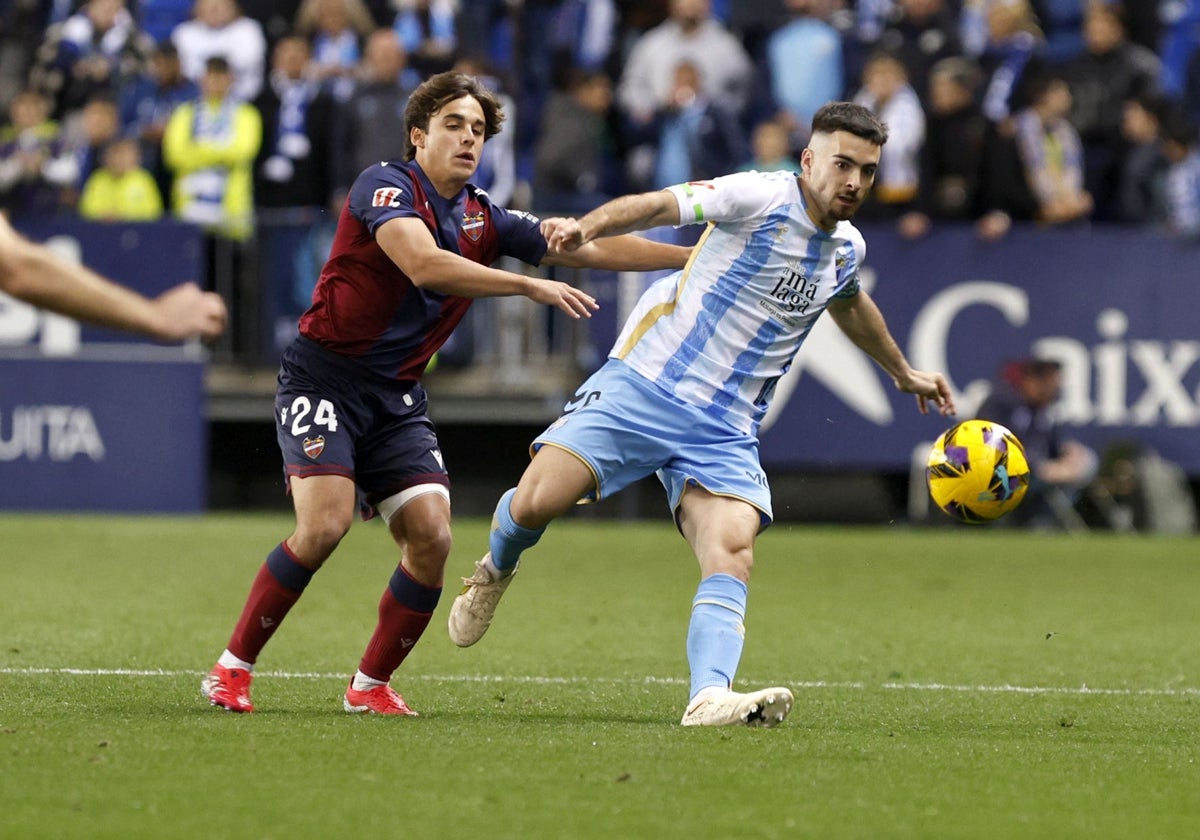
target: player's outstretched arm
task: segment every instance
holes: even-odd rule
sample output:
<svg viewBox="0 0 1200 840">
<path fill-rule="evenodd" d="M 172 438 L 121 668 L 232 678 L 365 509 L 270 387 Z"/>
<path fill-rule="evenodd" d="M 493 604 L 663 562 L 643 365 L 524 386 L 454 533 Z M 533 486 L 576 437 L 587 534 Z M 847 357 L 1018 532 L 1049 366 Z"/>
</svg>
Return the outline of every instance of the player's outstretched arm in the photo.
<svg viewBox="0 0 1200 840">
<path fill-rule="evenodd" d="M 600 269 L 616 271 L 647 271 L 683 268 L 692 254 L 692 248 L 656 242 L 634 234 L 625 234 L 597 239 L 571 251 L 559 252 L 548 251 L 542 260 L 542 264 L 549 265 Z"/>
<path fill-rule="evenodd" d="M 942 373 L 916 370 L 912 368 L 887 328 L 882 314 L 867 292 L 862 291 L 850 298 L 837 298 L 829 303 L 827 310 L 844 333 L 861 349 L 874 359 L 891 377 L 898 390 L 916 395 L 919 410 L 923 414 L 928 414 L 930 401 L 936 406 L 941 415 L 947 416 L 955 414 L 954 401 L 947 381 Z"/>
<path fill-rule="evenodd" d="M 681 222 L 678 205 L 673 194 L 665 190 L 624 196 L 612 200 L 591 211 L 579 219 L 564 219 L 556 218 L 543 220 L 542 229 L 551 254 L 573 251 L 598 238 L 628 233 L 666 225 L 677 225 Z"/>
<path fill-rule="evenodd" d="M 203 292 L 193 283 L 182 284 L 153 299 L 119 285 L 80 265 L 63 260 L 45 246 L 31 242 L 20 235 L 0 215 L 0 290 L 27 303 L 100 326 L 143 334 L 163 341 L 176 341 L 196 337 L 214 339 L 223 331 L 227 318 L 226 304 L 216 294 Z"/>
<path fill-rule="evenodd" d="M 473 298 L 510 296 L 521 295 L 543 304 L 554 306 L 574 318 L 589 317 L 599 306 L 591 295 L 564 282 L 531 277 L 482 265 L 438 246 L 422 220 L 406 217 L 389 219 L 376 230 L 376 241 L 388 256 L 408 277 L 418 287 L 441 293 Z"/>
</svg>

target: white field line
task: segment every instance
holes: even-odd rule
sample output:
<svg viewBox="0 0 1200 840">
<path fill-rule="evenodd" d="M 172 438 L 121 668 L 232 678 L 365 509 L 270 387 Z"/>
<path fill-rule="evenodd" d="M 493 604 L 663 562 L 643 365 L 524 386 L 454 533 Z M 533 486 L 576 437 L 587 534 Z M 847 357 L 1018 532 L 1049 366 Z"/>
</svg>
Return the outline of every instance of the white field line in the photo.
<svg viewBox="0 0 1200 840">
<path fill-rule="evenodd" d="M 1200 696 L 1200 688 L 1187 687 L 1171 688 L 1106 688 L 1084 685 L 1073 687 L 1064 686 L 974 685 L 904 682 L 886 682 L 874 684 L 854 681 L 797 681 L 782 682 L 795 690 L 871 690 L 972 693 L 989 694 L 1002 693 L 1021 694 L 1187 697 Z M 687 679 L 651 676 L 636 678 L 559 677 L 522 675 L 416 675 L 406 674 L 402 679 L 455 683 L 510 683 L 544 685 L 564 685 L 593 683 L 619 685 L 687 685 Z M 136 669 L 7 667 L 0 669 L 0 675 L 26 676 L 45 675 L 155 677 L 202 677 L 204 672 L 188 670 L 156 669 Z M 261 671 L 254 675 L 274 679 L 323 680 L 346 680 L 344 673 Z"/>
</svg>

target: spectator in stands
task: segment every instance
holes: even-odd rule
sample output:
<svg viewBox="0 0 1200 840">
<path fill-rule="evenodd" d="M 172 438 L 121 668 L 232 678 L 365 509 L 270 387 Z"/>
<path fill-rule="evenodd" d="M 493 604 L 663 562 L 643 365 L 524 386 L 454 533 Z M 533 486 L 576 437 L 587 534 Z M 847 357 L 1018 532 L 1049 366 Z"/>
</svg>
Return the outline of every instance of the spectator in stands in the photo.
<svg viewBox="0 0 1200 840">
<path fill-rule="evenodd" d="M 520 34 L 518 30 L 528 19 L 532 2 L 523 2 L 518 6 L 506 0 L 457 0 L 456 35 L 460 43 L 467 46 L 460 53 L 473 53 L 482 56 L 505 77 L 513 77 L 527 68 L 533 57 L 528 50 L 518 50 L 516 39 Z M 524 75 L 514 80 L 513 89 L 520 92 L 526 87 Z M 555 1 L 554 6 L 568 5 Z M 394 22 L 394 17 L 389 17 L 388 23 Z M 611 4 L 612 0 L 601 0 Z"/>
<path fill-rule="evenodd" d="M 52 105 L 50 99 L 36 88 L 26 88 L 15 96 L 9 108 L 9 121 L 0 131 L 0 203 L 11 215 L 56 213 L 68 203 L 63 194 L 74 184 L 77 173 L 76 165 L 64 140 L 60 125 L 50 117 Z"/>
<path fill-rule="evenodd" d="M 1085 162 L 1086 185 L 1096 202 L 1096 218 L 1105 221 L 1116 217 L 1114 203 L 1121 150 L 1120 130 L 1124 103 L 1130 98 L 1156 89 L 1161 63 L 1151 50 L 1128 41 L 1119 9 L 1102 2 L 1092 1 L 1086 10 L 1084 31 L 1085 51 L 1064 68 L 1072 99 L 1071 121 L 1082 139 Z"/>
<path fill-rule="evenodd" d="M 1038 203 L 1025 176 L 1025 167 L 1016 140 L 1011 119 L 998 124 L 989 121 L 985 134 L 980 180 L 979 198 L 980 214 L 976 222 L 976 233 L 982 240 L 993 241 L 1003 238 L 1011 229 L 1014 221 L 1032 221 L 1037 217 Z"/>
<path fill-rule="evenodd" d="M 977 65 L 966 57 L 951 57 L 938 62 L 931 70 L 929 78 L 929 113 L 926 124 L 926 135 L 920 158 L 919 190 L 915 208 L 901 217 L 898 228 L 905 238 L 917 238 L 926 234 L 935 220 L 971 220 L 979 211 L 980 177 L 988 126 L 976 99 L 980 76 Z"/>
<path fill-rule="evenodd" d="M 958 34 L 958 20 L 954 9 L 944 0 L 896 0 L 895 13 L 879 38 L 877 48 L 895 56 L 905 67 L 910 85 L 924 101 L 929 89 L 929 73 L 934 64 L 946 58 L 963 55 L 963 50 Z"/>
<path fill-rule="evenodd" d="M 765 69 L 777 118 L 784 121 L 791 135 L 789 147 L 802 148 L 806 143 L 812 115 L 827 102 L 840 99 L 844 92 L 843 43 L 842 34 L 828 22 L 836 2 L 832 0 L 784 0 L 790 19 L 767 37 L 765 48 Z M 795 61 L 797 55 L 806 56 L 804 61 Z"/>
<path fill-rule="evenodd" d="M 1200 0 L 1177 0 L 1177 2 L 1148 5 L 1161 7 L 1163 31 L 1162 38 L 1157 48 L 1162 61 L 1161 87 L 1164 93 L 1172 97 L 1186 96 L 1189 80 L 1200 81 Z M 1194 120 L 1200 120 L 1200 100 L 1193 100 L 1199 110 L 1191 115 Z"/>
<path fill-rule="evenodd" d="M 652 185 L 657 190 L 684 182 L 710 179 L 734 169 L 748 157 L 749 149 L 736 114 L 721 101 L 713 98 L 707 93 L 699 66 L 685 60 L 675 68 L 673 88 L 667 101 L 660 107 L 657 117 L 657 153 Z"/>
<path fill-rule="evenodd" d="M 1093 209 L 1093 201 L 1085 186 L 1083 149 L 1079 136 L 1069 120 L 1072 95 L 1067 83 L 1063 78 L 1051 75 L 1044 78 L 1035 88 L 1032 105 L 1018 114 L 1015 119 L 1016 141 L 1024 166 L 1025 178 L 1037 200 L 1036 220 L 1049 225 L 1067 224 L 1089 218 Z"/>
<path fill-rule="evenodd" d="M 413 88 L 408 82 L 409 72 L 406 53 L 394 31 L 390 28 L 377 30 L 367 38 L 358 84 L 348 99 L 337 106 L 334 118 L 334 147 L 338 152 L 333 157 L 333 202 L 336 212 L 340 212 L 341 205 L 351 184 L 361 171 L 371 164 L 390 159 L 395 154 L 396 138 L 405 136 L 404 112 L 407 100 Z"/>
<path fill-rule="evenodd" d="M 60 118 L 77 109 L 96 94 L 115 96 L 121 87 L 137 78 L 145 69 L 154 46 L 152 39 L 140 30 L 125 6 L 125 0 L 87 0 L 78 12 L 47 30 L 30 72 L 30 82 L 53 100 L 53 115 Z"/>
<path fill-rule="evenodd" d="M 458 44 L 456 28 L 454 3 L 450 0 L 394 0 L 397 10 L 393 26 L 413 66 L 425 77 L 448 70 L 453 65 Z"/>
<path fill-rule="evenodd" d="M 738 171 L 783 171 L 800 172 L 800 162 L 791 154 L 791 136 L 788 126 L 781 120 L 769 118 L 758 123 L 751 132 L 751 145 L 752 157 Z"/>
<path fill-rule="evenodd" d="M 100 165 L 85 181 L 79 202 L 79 215 L 87 220 L 108 222 L 125 221 L 156 221 L 163 215 L 163 200 L 153 175 L 141 165 L 140 147 L 135 137 L 117 138 L 105 147 Z"/>
<path fill-rule="evenodd" d="M 180 58 L 184 75 L 198 84 L 207 71 L 206 62 L 209 57 L 220 56 L 225 60 L 233 74 L 234 82 L 231 93 L 237 99 L 248 102 L 257 96 L 262 87 L 267 56 L 267 45 L 261 23 L 242 14 L 236 0 L 196 0 L 193 18 L 177 26 L 170 36 Z"/>
<path fill-rule="evenodd" d="M 628 175 L 639 188 L 646 186 L 653 178 L 657 118 L 662 108 L 669 106 L 676 86 L 675 69 L 684 62 L 706 69 L 702 81 L 705 97 L 740 117 L 747 103 L 753 74 L 752 62 L 738 38 L 712 17 L 710 0 L 670 0 L 670 18 L 641 35 L 632 46 L 617 89 L 617 105 L 630 136 L 630 149 L 627 156 Z"/>
<path fill-rule="evenodd" d="M 962 0 L 958 13 L 958 28 L 959 38 L 966 56 L 978 60 L 987 48 L 990 38 L 987 11 L 991 0 Z"/>
<path fill-rule="evenodd" d="M 195 0 L 136 0 L 136 16 L 141 26 L 159 46 L 168 42 L 175 27 L 189 19 Z"/>
<path fill-rule="evenodd" d="M 77 114 L 64 122 L 64 138 L 75 163 L 75 174 L 68 193 L 68 199 L 72 204 L 78 197 L 85 182 L 100 164 L 104 149 L 121 135 L 118 110 L 115 101 L 107 94 L 98 94 L 84 104 Z"/>
<path fill-rule="evenodd" d="M 520 129 L 516 121 L 518 110 L 514 99 L 505 90 L 505 85 L 486 60 L 479 56 L 464 56 L 455 62 L 452 70 L 477 78 L 498 99 L 506 114 L 506 129 L 485 145 L 480 158 L 473 183 L 487 192 L 492 201 L 503 206 L 511 206 L 517 180 L 514 140 Z"/>
<path fill-rule="evenodd" d="M 1170 107 L 1168 101 L 1158 94 L 1143 94 L 1127 101 L 1124 106 L 1121 129 L 1124 151 L 1120 163 L 1115 206 L 1117 219 L 1125 223 L 1161 226 L 1166 223 L 1165 178 L 1167 165 L 1163 152 L 1162 125 Z"/>
<path fill-rule="evenodd" d="M 535 209 L 542 215 L 582 214 L 612 198 L 619 191 L 615 145 L 608 119 L 613 100 L 612 80 L 602 71 L 577 69 L 567 74 L 564 89 L 552 93 L 543 111 L 534 154 L 533 200 Z"/>
<path fill-rule="evenodd" d="M 140 141 L 143 166 L 153 174 L 165 201 L 171 194 L 170 175 L 162 160 L 162 140 L 168 120 L 178 106 L 199 96 L 199 88 L 183 75 L 177 49 L 168 41 L 159 45 L 151 57 L 149 71 L 123 89 L 118 103 L 122 132 L 134 136 Z"/>
<path fill-rule="evenodd" d="M 1093 0 L 1032 0 L 1032 5 L 1045 37 L 1044 56 L 1048 63 L 1062 65 L 1080 55 L 1084 50 L 1083 34 L 1085 9 Z"/>
<path fill-rule="evenodd" d="M 623 17 L 618 14 L 618 4 L 612 0 L 527 0 L 520 5 L 511 47 L 520 60 L 512 62 L 519 83 L 513 94 L 522 110 L 523 122 L 515 136 L 519 149 L 537 144 L 538 140 L 534 132 L 541 123 L 543 110 L 552 91 L 570 88 L 568 77 L 574 69 L 593 70 L 612 70 L 611 61 L 618 39 L 618 23 L 627 21 L 634 9 L 626 4 Z M 473 45 L 488 42 L 469 39 L 467 30 L 479 24 L 469 22 L 466 6 L 459 15 L 459 29 L 462 42 Z M 494 32 L 490 40 L 496 41 Z"/>
<path fill-rule="evenodd" d="M 1165 179 L 1165 194 L 1168 230 L 1174 235 L 1191 239 L 1200 238 L 1200 130 L 1181 113 L 1174 113 L 1166 121 L 1163 128 L 1163 153 L 1167 163 Z"/>
<path fill-rule="evenodd" d="M 27 85 L 29 69 L 36 50 L 46 33 L 47 7 L 42 3 L 2 2 L 0 6 L 0 109 L 6 112 L 16 95 Z"/>
<path fill-rule="evenodd" d="M 331 168 L 330 139 L 334 103 L 332 94 L 321 86 L 317 79 L 309 74 L 310 52 L 309 42 L 298 34 L 280 38 L 273 48 L 271 71 L 262 92 L 253 103 L 261 118 L 263 139 L 254 166 L 254 201 L 259 208 L 283 209 L 293 208 L 302 212 L 311 223 L 326 206 L 331 188 L 329 173 Z"/>
<path fill-rule="evenodd" d="M 747 103 L 753 68 L 747 53 L 737 38 L 712 16 L 710 0 L 671 0 L 669 19 L 643 34 L 631 48 L 618 89 L 618 103 L 625 115 L 637 124 L 647 125 L 653 121 L 659 108 L 671 100 L 675 86 L 674 73 L 676 67 L 685 62 L 705 68 L 704 93 L 739 114 Z"/>
<path fill-rule="evenodd" d="M 200 80 L 201 98 L 181 105 L 170 118 L 164 135 L 163 150 L 165 162 L 174 175 L 172 209 L 178 217 L 202 226 L 211 237 L 241 242 L 249 239 L 253 224 L 253 164 L 262 142 L 262 126 L 260 114 L 252 105 L 241 101 L 233 94 L 234 76 L 229 63 L 218 55 L 205 60 L 206 68 Z"/>
<path fill-rule="evenodd" d="M 0 213 L 0 291 L 26 303 L 100 326 L 142 334 L 164 341 L 179 341 L 196 337 L 214 340 L 223 331 L 227 318 L 226 308 L 220 296 L 202 291 L 192 282 L 181 284 L 152 299 L 117 284 L 76 263 L 68 262 L 43 245 L 30 242 L 15 231 Z"/>
<path fill-rule="evenodd" d="M 1193 54 L 1191 59 L 1187 66 L 1182 97 L 1182 103 L 1186 114 L 1193 123 L 1200 124 L 1200 49 L 1197 49 Z"/>
<path fill-rule="evenodd" d="M 984 0 L 987 40 L 979 60 L 985 76 L 984 91 L 981 105 L 985 116 L 993 122 L 1000 122 L 1016 111 L 1027 106 L 1029 101 L 1026 90 L 1030 80 L 1036 80 L 1045 69 L 1045 62 L 1040 56 L 1045 41 L 1028 0 Z"/>
<path fill-rule="evenodd" d="M 921 151 L 925 136 L 925 117 L 919 98 L 909 83 L 905 66 L 896 56 L 886 52 L 877 52 L 869 59 L 864 69 L 863 84 L 853 100 L 873 112 L 889 128 L 888 143 L 883 147 L 874 188 L 874 202 L 863 205 L 864 216 L 894 218 L 911 209 L 918 195 Z"/>
<path fill-rule="evenodd" d="M 603 69 L 609 61 L 614 45 L 615 31 L 618 14 L 617 3 L 612 0 L 566 0 L 556 5 L 551 21 L 549 43 L 553 65 L 557 68 L 578 67 L 589 70 Z"/>
<path fill-rule="evenodd" d="M 304 0 L 297 14 L 294 30 L 309 40 L 312 58 L 310 71 L 322 84 L 326 85 L 337 100 L 345 100 L 353 90 L 354 80 L 361 58 L 361 48 L 363 41 L 375 28 L 373 19 L 363 0 Z"/>
<path fill-rule="evenodd" d="M 1060 522 L 1062 514 L 1055 514 L 1055 505 L 1070 507 L 1097 472 L 1098 458 L 1090 448 L 1066 436 L 1053 410 L 1061 390 L 1061 366 L 1056 360 L 1025 358 L 1006 363 L 988 396 L 976 412 L 976 417 L 999 423 L 1010 429 L 1022 443 L 1031 471 L 1031 480 L 1023 503 L 1007 517 L 1008 524 L 1036 527 L 1051 527 Z"/>
</svg>

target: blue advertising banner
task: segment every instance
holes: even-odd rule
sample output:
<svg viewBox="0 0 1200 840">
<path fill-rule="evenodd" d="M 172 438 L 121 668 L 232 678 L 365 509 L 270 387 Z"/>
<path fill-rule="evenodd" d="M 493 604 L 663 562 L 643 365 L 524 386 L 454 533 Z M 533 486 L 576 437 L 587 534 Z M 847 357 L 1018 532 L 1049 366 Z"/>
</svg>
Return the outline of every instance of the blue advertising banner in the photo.
<svg viewBox="0 0 1200 840">
<path fill-rule="evenodd" d="M 202 510 L 207 502 L 207 428 L 204 407 L 204 352 L 197 347 L 166 347 L 132 335 L 95 328 L 0 295 L 0 508 L 117 511 L 191 512 Z M 113 225 L 54 219 L 19 223 L 20 232 L 51 247 L 66 260 L 79 262 L 151 297 L 183 281 L 203 279 L 200 237 L 194 227 L 173 222 Z"/>
<path fill-rule="evenodd" d="M 1121 228 L 1060 232 L 1023 227 L 995 244 L 981 241 L 967 228 L 944 228 L 915 243 L 901 239 L 891 229 L 863 226 L 868 252 L 861 278 L 886 317 L 890 330 L 915 367 L 947 373 L 963 418 L 972 417 L 1004 360 L 1036 354 L 1062 362 L 1064 387 L 1058 409 L 1071 434 L 1099 451 L 1116 442 L 1136 441 L 1181 464 L 1192 475 L 1200 474 L 1200 328 L 1200 245 Z M 821 318 L 780 385 L 762 432 L 762 458 L 767 467 L 906 470 L 916 446 L 935 437 L 951 423 L 937 415 L 920 416 L 912 396 L 899 393 L 876 365 L 844 337 L 830 318 Z"/>
<path fill-rule="evenodd" d="M 184 360 L 118 361 L 0 357 L 0 509 L 26 509 L 181 512 L 201 511 L 206 505 L 207 435 L 203 401 L 203 364 Z"/>
</svg>

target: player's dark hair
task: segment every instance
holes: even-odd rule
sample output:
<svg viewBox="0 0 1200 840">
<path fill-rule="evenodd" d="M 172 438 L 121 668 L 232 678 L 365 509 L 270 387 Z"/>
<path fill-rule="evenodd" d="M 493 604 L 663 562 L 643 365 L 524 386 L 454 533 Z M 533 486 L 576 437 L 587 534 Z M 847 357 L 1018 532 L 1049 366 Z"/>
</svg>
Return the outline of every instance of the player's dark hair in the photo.
<svg viewBox="0 0 1200 840">
<path fill-rule="evenodd" d="M 820 108 L 814 115 L 811 128 L 812 134 L 843 131 L 864 139 L 879 147 L 886 143 L 888 136 L 888 127 L 868 109 L 855 103 L 842 101 L 828 103 Z"/>
<path fill-rule="evenodd" d="M 475 77 L 452 71 L 435 74 L 418 86 L 410 96 L 405 111 L 405 140 L 404 161 L 415 159 L 416 149 L 411 140 L 411 129 L 416 127 L 428 132 L 430 118 L 447 104 L 464 96 L 471 96 L 479 103 L 483 111 L 485 124 L 484 137 L 485 141 L 498 133 L 505 118 L 504 110 L 497 97 Z"/>
</svg>

